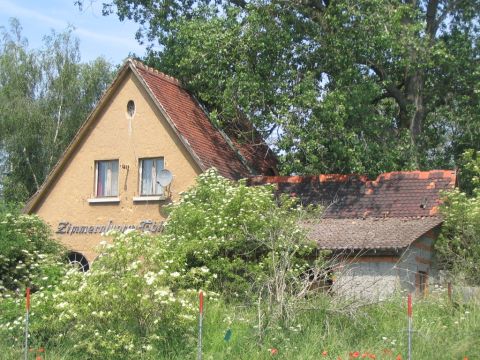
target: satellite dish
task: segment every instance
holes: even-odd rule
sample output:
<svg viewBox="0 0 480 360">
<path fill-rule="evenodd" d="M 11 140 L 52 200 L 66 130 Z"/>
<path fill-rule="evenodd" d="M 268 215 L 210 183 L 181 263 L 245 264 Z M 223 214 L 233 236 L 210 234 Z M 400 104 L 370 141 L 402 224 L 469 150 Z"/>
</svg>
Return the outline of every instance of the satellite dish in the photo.
<svg viewBox="0 0 480 360">
<path fill-rule="evenodd" d="M 160 171 L 157 178 L 157 182 L 163 187 L 164 187 L 168 186 L 171 183 L 173 178 L 172 174 L 169 170 L 165 169 L 164 169 Z"/>
</svg>

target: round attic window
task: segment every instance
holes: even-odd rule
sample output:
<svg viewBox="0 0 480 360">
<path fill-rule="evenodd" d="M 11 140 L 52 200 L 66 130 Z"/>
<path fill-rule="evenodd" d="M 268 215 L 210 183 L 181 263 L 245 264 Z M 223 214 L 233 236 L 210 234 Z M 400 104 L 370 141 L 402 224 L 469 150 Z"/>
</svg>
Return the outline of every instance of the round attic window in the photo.
<svg viewBox="0 0 480 360">
<path fill-rule="evenodd" d="M 135 112 L 135 104 L 133 100 L 129 100 L 127 104 L 127 113 L 128 117 L 132 118 L 134 116 Z"/>
</svg>

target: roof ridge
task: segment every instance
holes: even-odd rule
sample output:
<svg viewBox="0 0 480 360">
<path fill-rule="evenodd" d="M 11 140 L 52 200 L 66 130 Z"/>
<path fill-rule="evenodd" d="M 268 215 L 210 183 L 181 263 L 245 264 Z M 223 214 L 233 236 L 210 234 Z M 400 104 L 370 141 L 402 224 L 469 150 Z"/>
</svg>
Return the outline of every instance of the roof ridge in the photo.
<svg viewBox="0 0 480 360">
<path fill-rule="evenodd" d="M 255 172 L 249 164 L 245 157 L 241 152 L 241 150 L 236 147 L 233 143 L 231 139 L 225 132 L 225 131 L 218 126 L 211 119 L 208 111 L 203 104 L 199 101 L 195 95 L 190 94 L 196 103 L 202 110 L 211 124 L 221 135 L 224 139 L 228 145 L 237 156 L 241 163 L 246 167 L 249 172 L 253 174 Z"/>
<path fill-rule="evenodd" d="M 132 58 L 128 58 L 127 61 L 131 63 L 134 67 L 138 67 L 173 84 L 180 87 L 184 89 L 182 82 L 178 79 L 165 73 L 160 71 L 155 68 L 151 67 L 140 61 L 136 59 Z"/>
<path fill-rule="evenodd" d="M 367 176 L 353 173 L 349 174 L 340 174 L 336 173 L 329 174 L 307 175 L 268 176 L 254 176 L 250 178 L 251 184 L 274 183 L 299 183 L 315 181 L 324 182 L 346 182 L 350 180 L 357 180 L 365 183 L 367 187 L 378 183 L 382 181 L 394 179 L 397 176 L 403 176 L 407 178 L 423 180 L 432 179 L 432 180 L 441 178 L 450 180 L 450 185 L 455 185 L 456 179 L 456 170 L 435 169 L 433 170 L 423 171 L 419 170 L 397 171 L 388 172 L 379 174 L 376 179 L 369 180 Z"/>
<path fill-rule="evenodd" d="M 321 182 L 346 182 L 350 180 L 357 180 L 363 182 L 369 181 L 365 175 L 355 174 L 320 174 L 318 175 L 298 175 L 276 176 L 254 176 L 249 179 L 252 184 L 273 183 L 299 183 L 316 181 Z"/>
<path fill-rule="evenodd" d="M 434 218 L 443 219 L 443 218 L 440 213 L 435 213 L 435 214 L 416 216 L 370 216 L 370 215 L 359 217 L 361 216 L 343 217 L 321 217 L 321 220 L 387 220 L 391 219 L 404 220 L 413 220 L 430 219 Z"/>
</svg>

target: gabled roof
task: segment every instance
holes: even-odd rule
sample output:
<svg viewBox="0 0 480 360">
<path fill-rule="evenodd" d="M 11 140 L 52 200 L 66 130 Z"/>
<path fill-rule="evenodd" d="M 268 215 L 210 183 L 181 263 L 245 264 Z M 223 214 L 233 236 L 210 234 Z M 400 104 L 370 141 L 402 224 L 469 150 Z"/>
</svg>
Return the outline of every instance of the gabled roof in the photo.
<svg viewBox="0 0 480 360">
<path fill-rule="evenodd" d="M 244 178 L 252 175 L 267 174 L 271 172 L 276 172 L 277 161 L 275 156 L 262 139 L 257 139 L 259 144 L 249 144 L 227 136 L 224 132 L 214 126 L 200 104 L 182 85 L 178 80 L 152 68 L 148 67 L 139 61 L 128 58 L 112 83 L 103 95 L 98 104 L 89 115 L 38 191 L 31 197 L 24 208 L 24 212 L 32 212 L 45 194 L 48 187 L 54 181 L 73 154 L 81 139 L 86 136 L 96 117 L 107 101 L 113 96 L 116 89 L 121 82 L 130 72 L 135 75 L 191 156 L 202 171 L 215 167 L 222 176 L 232 179 Z"/>
<path fill-rule="evenodd" d="M 301 224 L 307 229 L 309 237 L 317 242 L 318 246 L 325 249 L 386 249 L 407 247 L 419 237 L 442 223 L 438 208 L 441 203 L 442 191 L 453 189 L 456 183 L 456 175 L 454 171 L 446 170 L 434 170 L 430 171 L 409 171 L 393 172 L 382 174 L 372 181 L 363 176 L 355 175 L 340 175 L 334 174 L 314 176 L 272 176 L 254 177 L 249 180 L 252 185 L 275 184 L 278 192 L 297 197 L 303 205 L 321 205 L 325 208 L 321 219 Z"/>
<path fill-rule="evenodd" d="M 275 156 L 262 139 L 256 138 L 256 145 L 228 136 L 224 132 L 214 127 L 199 103 L 188 91 L 183 88 L 179 81 L 139 62 L 134 60 L 129 60 L 153 96 L 162 107 L 174 126 L 199 160 L 199 165 L 203 171 L 215 166 L 221 175 L 233 179 L 238 179 L 257 174 L 267 174 L 268 169 L 276 169 L 277 162 Z"/>
</svg>

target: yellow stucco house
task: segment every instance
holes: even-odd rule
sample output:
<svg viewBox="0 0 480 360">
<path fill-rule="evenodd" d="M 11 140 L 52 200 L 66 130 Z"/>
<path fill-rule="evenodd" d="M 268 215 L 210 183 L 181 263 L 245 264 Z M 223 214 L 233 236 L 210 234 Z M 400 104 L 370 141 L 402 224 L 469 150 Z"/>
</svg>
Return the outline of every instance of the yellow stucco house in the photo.
<svg viewBox="0 0 480 360">
<path fill-rule="evenodd" d="M 179 194 L 194 184 L 195 177 L 209 168 L 215 167 L 221 175 L 231 179 L 237 179 L 255 175 L 277 175 L 276 158 L 250 126 L 248 140 L 229 135 L 215 127 L 198 101 L 175 79 L 132 59 L 128 59 L 118 73 L 115 79 L 80 129 L 37 193 L 30 199 L 25 208 L 25 212 L 37 214 L 51 226 L 53 232 L 60 242 L 70 249 L 70 261 L 75 262 L 87 269 L 96 256 L 96 248 L 101 240 L 102 233 L 114 229 L 122 232 L 131 229 L 155 233 L 161 230 L 164 217 L 162 206 L 179 198 Z M 168 186 L 161 186 L 165 178 L 172 174 Z"/>
</svg>

